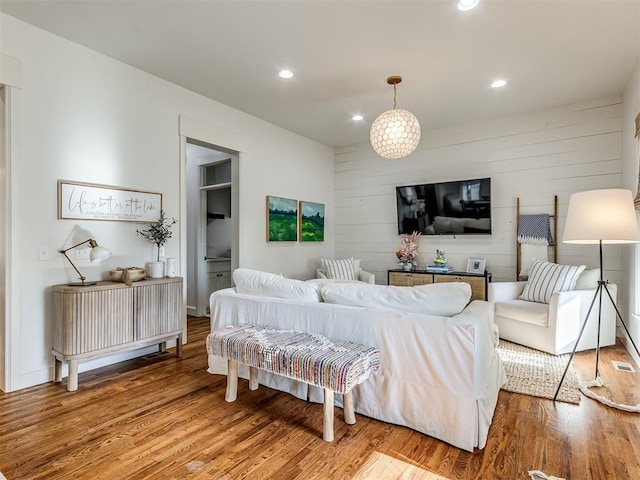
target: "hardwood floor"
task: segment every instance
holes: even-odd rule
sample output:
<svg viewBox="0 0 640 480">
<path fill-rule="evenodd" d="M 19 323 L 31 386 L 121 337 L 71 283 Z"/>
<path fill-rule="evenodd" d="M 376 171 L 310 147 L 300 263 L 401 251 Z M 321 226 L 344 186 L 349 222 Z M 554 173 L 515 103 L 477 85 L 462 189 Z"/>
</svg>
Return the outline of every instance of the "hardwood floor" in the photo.
<svg viewBox="0 0 640 480">
<path fill-rule="evenodd" d="M 363 476 L 357 471 L 374 455 L 393 461 L 393 475 L 385 478 L 401 478 L 402 470 L 394 466 L 403 461 L 408 467 L 403 478 L 436 478 L 428 472 L 450 479 L 529 479 L 528 470 L 541 470 L 550 475 L 572 479 L 640 479 L 640 415 L 614 410 L 583 397 L 579 406 L 501 392 L 486 448 L 469 453 L 414 431 L 357 415 L 357 424 L 349 426 L 342 421 L 342 410 L 336 409 L 334 443 L 322 441 L 322 407 L 264 387 L 249 392 L 246 380 L 240 380 L 238 400 L 232 404 L 224 401 L 225 377 L 206 374 L 207 359 L 204 341 L 209 327 L 207 318 L 190 318 L 188 341 L 181 360 L 169 354 L 149 359 L 135 359 L 81 374 L 78 392 L 66 392 L 66 380 L 61 384 L 51 383 L 0 396 L 0 470 L 8 480 L 39 479 L 315 479 L 384 478 L 376 473 Z M 611 359 L 632 361 L 622 346 L 604 348 L 601 354 L 601 374 L 607 385 L 602 389 L 619 401 L 631 404 L 640 403 L 640 373 L 614 372 Z M 595 363 L 594 353 L 577 354 L 575 364 L 581 378 L 591 379 Z"/>
</svg>

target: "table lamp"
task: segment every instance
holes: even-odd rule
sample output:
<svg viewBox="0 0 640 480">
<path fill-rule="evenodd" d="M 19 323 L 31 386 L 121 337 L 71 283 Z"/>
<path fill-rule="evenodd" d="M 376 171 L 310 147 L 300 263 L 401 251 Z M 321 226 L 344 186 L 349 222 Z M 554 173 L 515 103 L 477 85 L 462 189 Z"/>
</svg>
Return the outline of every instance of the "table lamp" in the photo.
<svg viewBox="0 0 640 480">
<path fill-rule="evenodd" d="M 73 246 L 59 251 L 59 253 L 63 254 L 77 273 L 81 282 L 68 283 L 71 286 L 87 286 L 94 285 L 98 282 L 85 282 L 86 278 L 78 269 L 72 261 L 67 255 L 67 252 L 80 246 L 88 243 L 91 249 L 90 256 L 90 260 L 92 263 L 101 262 L 112 255 L 111 251 L 104 247 L 99 246 L 96 241 L 92 239 L 88 239 Z"/>
</svg>

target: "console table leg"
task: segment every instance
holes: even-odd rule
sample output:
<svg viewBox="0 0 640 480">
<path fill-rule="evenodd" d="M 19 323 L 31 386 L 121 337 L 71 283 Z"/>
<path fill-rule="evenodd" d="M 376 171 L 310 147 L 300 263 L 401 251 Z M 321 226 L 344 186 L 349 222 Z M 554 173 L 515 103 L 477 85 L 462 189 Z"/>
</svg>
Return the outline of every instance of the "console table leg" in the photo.
<svg viewBox="0 0 640 480">
<path fill-rule="evenodd" d="M 328 442 L 332 442 L 334 439 L 334 394 L 334 392 L 326 388 L 324 390 L 324 403 L 323 408 L 324 412 L 323 433 L 323 439 Z"/>
<path fill-rule="evenodd" d="M 226 388 L 225 399 L 227 402 L 231 402 L 235 401 L 237 397 L 238 375 L 238 363 L 232 360 L 228 360 L 227 384 Z"/>
<path fill-rule="evenodd" d="M 78 359 L 72 359 L 68 361 L 68 382 L 67 391 L 76 391 L 78 388 Z"/>
<path fill-rule="evenodd" d="M 182 356 L 182 349 L 183 345 L 182 340 L 182 334 L 180 334 L 177 339 L 176 342 L 176 356 L 179 358 L 183 357 Z"/>
<path fill-rule="evenodd" d="M 258 369 L 255 367 L 251 367 L 250 365 L 249 370 L 249 390 L 257 390 L 259 385 L 258 378 Z"/>
<path fill-rule="evenodd" d="M 343 397 L 344 421 L 348 424 L 355 424 L 356 420 L 353 401 L 352 393 L 351 391 L 344 394 Z"/>
<path fill-rule="evenodd" d="M 61 382 L 62 378 L 62 361 L 56 357 L 54 357 L 54 382 L 57 383 Z"/>
</svg>

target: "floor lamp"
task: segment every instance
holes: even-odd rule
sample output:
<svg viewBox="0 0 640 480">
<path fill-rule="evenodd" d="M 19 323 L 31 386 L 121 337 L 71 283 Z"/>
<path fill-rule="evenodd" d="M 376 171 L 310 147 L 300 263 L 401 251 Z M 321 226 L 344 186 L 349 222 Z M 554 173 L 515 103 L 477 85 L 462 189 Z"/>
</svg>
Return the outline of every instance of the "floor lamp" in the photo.
<svg viewBox="0 0 640 480">
<path fill-rule="evenodd" d="M 586 384 L 581 390 L 586 395 L 610 406 L 629 411 L 640 411 L 640 405 L 630 406 L 617 404 L 588 390 L 588 386 L 602 386 L 598 368 L 600 348 L 601 311 L 604 293 L 612 303 L 618 318 L 625 330 L 636 352 L 640 353 L 608 289 L 608 280 L 603 280 L 603 244 L 619 244 L 640 242 L 640 235 L 631 191 L 622 189 L 604 189 L 575 193 L 570 197 L 563 239 L 563 243 L 584 244 L 599 244 L 599 258 L 600 276 L 597 287 L 574 347 L 553 399 L 556 400 L 574 355 L 579 344 L 595 302 L 598 300 L 598 324 L 596 350 L 595 380 Z"/>
</svg>

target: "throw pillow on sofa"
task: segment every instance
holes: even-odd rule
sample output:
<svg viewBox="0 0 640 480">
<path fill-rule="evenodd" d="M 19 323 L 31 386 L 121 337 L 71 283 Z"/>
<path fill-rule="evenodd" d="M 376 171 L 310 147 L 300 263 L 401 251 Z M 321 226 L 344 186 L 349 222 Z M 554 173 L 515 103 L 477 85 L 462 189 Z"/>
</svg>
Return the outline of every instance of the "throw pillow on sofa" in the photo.
<svg viewBox="0 0 640 480">
<path fill-rule="evenodd" d="M 471 288 L 468 283 L 456 282 L 448 282 L 409 287 L 379 285 L 363 283 L 331 283 L 323 285 L 320 290 L 321 296 L 326 303 L 387 309 L 440 316 L 451 316 L 460 313 L 468 303 L 471 297 Z"/>
<path fill-rule="evenodd" d="M 233 273 L 233 279 L 238 293 L 250 295 L 302 300 L 304 301 L 317 302 L 321 301 L 319 294 L 319 285 L 297 280 L 266 272 L 243 268 L 238 268 Z"/>
<path fill-rule="evenodd" d="M 531 268 L 527 282 L 519 299 L 540 303 L 549 303 L 553 293 L 573 290 L 580 275 L 585 270 L 586 265 L 575 266 L 555 264 L 534 259 L 531 264 Z"/>
<path fill-rule="evenodd" d="M 322 269 L 328 279 L 351 280 L 358 280 L 358 274 L 360 270 L 360 259 L 356 260 L 353 257 L 345 259 L 320 259 Z"/>
</svg>

